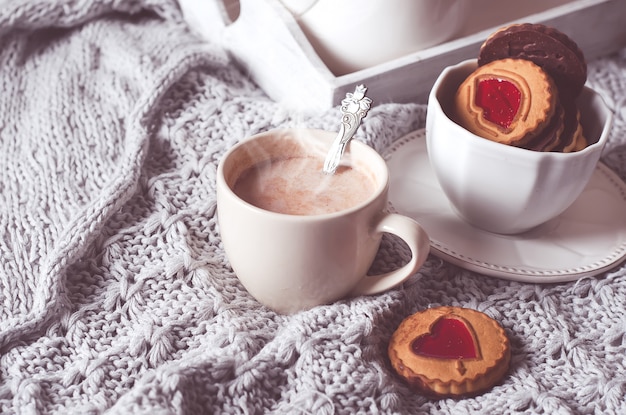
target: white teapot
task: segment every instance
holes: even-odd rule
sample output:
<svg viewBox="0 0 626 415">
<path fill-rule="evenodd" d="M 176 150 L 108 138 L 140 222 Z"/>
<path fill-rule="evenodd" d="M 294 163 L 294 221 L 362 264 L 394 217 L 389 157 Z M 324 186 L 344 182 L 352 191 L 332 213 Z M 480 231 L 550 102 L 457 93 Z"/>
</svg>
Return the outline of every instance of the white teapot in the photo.
<svg viewBox="0 0 626 415">
<path fill-rule="evenodd" d="M 290 11 L 313 47 L 320 57 L 334 74 L 338 76 L 376 65 L 432 46 L 450 39 L 464 26 L 467 0 L 279 0 Z"/>
</svg>

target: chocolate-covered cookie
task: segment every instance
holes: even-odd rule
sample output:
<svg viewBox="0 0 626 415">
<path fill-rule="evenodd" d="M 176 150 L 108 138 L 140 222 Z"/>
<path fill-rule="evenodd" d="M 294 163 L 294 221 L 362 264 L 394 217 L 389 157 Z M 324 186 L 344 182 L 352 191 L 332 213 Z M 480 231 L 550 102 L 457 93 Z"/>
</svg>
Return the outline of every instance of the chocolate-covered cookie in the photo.
<svg viewBox="0 0 626 415">
<path fill-rule="evenodd" d="M 582 90 L 587 78 L 587 66 L 583 53 L 575 42 L 565 34 L 554 28 L 539 24 L 524 23 L 504 27 L 488 37 L 481 47 L 478 58 L 479 67 L 495 60 L 510 58 L 514 58 L 530 60 L 545 70 L 554 80 L 561 95 L 570 99 L 578 96 Z"/>
</svg>

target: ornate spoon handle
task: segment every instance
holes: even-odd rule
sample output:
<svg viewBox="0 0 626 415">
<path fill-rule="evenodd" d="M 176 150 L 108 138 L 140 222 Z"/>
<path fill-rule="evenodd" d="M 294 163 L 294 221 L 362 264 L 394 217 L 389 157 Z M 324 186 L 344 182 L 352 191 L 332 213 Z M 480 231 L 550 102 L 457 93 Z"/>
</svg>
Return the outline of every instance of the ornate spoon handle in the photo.
<svg viewBox="0 0 626 415">
<path fill-rule="evenodd" d="M 368 111 L 371 106 L 372 100 L 364 95 L 368 88 L 362 85 L 358 85 L 355 89 L 354 93 L 347 93 L 341 104 L 341 110 L 343 115 L 339 132 L 332 144 L 324 162 L 323 172 L 327 174 L 334 174 L 339 164 L 341 158 L 349 141 L 353 136 L 358 128 L 362 119 L 366 116 Z"/>
</svg>

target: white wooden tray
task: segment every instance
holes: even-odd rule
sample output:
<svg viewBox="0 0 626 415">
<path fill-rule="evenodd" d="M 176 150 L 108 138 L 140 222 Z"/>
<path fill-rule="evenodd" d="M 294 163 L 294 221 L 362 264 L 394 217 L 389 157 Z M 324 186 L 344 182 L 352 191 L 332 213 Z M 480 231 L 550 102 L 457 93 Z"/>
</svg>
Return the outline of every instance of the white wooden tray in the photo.
<svg viewBox="0 0 626 415">
<path fill-rule="evenodd" d="M 486 0 L 473 0 L 468 24 L 455 39 L 378 65 L 345 75 L 335 77 L 315 51 L 293 17 L 278 0 L 179 0 L 184 15 L 191 27 L 211 41 L 220 43 L 230 52 L 241 67 L 271 98 L 295 110 L 328 108 L 336 105 L 359 84 L 367 85 L 369 97 L 376 103 L 389 102 L 426 102 L 428 93 L 436 78 L 444 67 L 477 56 L 479 48 L 485 38 L 500 27 L 515 22 L 544 23 L 563 31 L 577 42 L 589 60 L 614 52 L 626 46 L 626 0 L 504 0 L 493 2 Z"/>
</svg>

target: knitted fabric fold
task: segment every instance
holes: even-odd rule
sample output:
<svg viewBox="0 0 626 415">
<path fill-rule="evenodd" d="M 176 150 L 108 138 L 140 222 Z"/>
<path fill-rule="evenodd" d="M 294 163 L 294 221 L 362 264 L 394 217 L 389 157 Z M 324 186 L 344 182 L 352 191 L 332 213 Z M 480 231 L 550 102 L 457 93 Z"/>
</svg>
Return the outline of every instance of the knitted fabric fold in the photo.
<svg viewBox="0 0 626 415">
<path fill-rule="evenodd" d="M 20 3 L 20 8 L 1 12 L 14 12 L 13 16 L 1 15 L 2 21 L 8 22 L 14 27 L 3 27 L 2 82 L 5 97 L 13 97 L 2 101 L 1 156 L 3 196 L 2 224 L 5 237 L 1 241 L 6 289 L 2 312 L 0 345 L 5 345 L 29 330 L 33 330 L 63 307 L 63 280 L 66 269 L 84 250 L 110 215 L 128 199 L 136 186 L 147 148 L 155 104 L 174 81 L 191 68 L 203 65 L 223 65 L 227 59 L 223 53 L 208 54 L 206 46 L 188 38 L 182 46 L 162 41 L 187 31 L 181 22 L 164 29 L 157 14 L 148 8 L 132 7 L 122 8 L 104 4 L 83 11 L 81 1 L 53 5 Z M 112 21 L 110 13 L 120 13 L 120 8 L 128 13 Z"/>
</svg>

